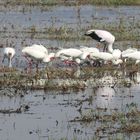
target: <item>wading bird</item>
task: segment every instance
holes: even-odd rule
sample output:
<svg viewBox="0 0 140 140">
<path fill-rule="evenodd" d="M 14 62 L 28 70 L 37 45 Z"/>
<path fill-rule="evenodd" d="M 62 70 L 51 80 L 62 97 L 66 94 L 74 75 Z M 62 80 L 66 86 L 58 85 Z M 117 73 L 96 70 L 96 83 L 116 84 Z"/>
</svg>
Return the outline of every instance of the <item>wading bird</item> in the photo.
<svg viewBox="0 0 140 140">
<path fill-rule="evenodd" d="M 110 32 L 103 30 L 89 30 L 84 34 L 87 36 L 89 36 L 93 39 L 99 42 L 104 43 L 105 47 L 104 45 L 104 51 L 107 47 L 108 49 L 108 50 L 111 54 L 113 51 L 113 47 L 112 47 L 115 40 L 114 34 L 113 36 Z"/>
<path fill-rule="evenodd" d="M 131 59 L 136 60 L 135 64 L 136 64 L 140 63 L 140 51 L 134 51 L 134 52 L 123 54 L 122 57 L 126 59 Z"/>
<path fill-rule="evenodd" d="M 31 71 L 31 66 L 33 61 L 36 61 L 36 70 L 38 73 L 38 66 L 39 62 L 43 62 L 46 63 L 51 61 L 55 54 L 53 53 L 48 54 L 48 50 L 43 46 L 42 45 L 38 45 L 34 44 L 36 45 L 29 46 L 22 49 L 22 52 L 25 58 L 28 60 L 30 69 Z M 29 58 L 31 59 L 28 59 Z"/>
<path fill-rule="evenodd" d="M 2 62 L 3 63 L 6 57 L 8 60 L 9 67 L 12 67 L 12 60 L 15 54 L 15 49 L 13 48 L 8 47 L 3 49 L 5 50 L 3 52 L 4 54 Z"/>
<path fill-rule="evenodd" d="M 73 48 L 69 48 L 67 49 L 63 49 L 57 52 L 55 56 L 57 58 L 61 58 L 59 59 L 64 60 L 65 63 L 67 63 L 71 64 L 71 62 L 74 63 L 75 63 L 75 62 L 79 64 L 82 62 L 80 61 L 84 61 L 87 57 L 88 59 L 89 53 L 90 52 L 82 52 L 81 50 Z"/>
<path fill-rule="evenodd" d="M 122 52 L 122 56 L 123 56 L 130 53 L 136 52 L 138 50 L 135 48 L 129 48 L 123 51 Z"/>
<path fill-rule="evenodd" d="M 114 64 L 116 65 L 121 63 L 124 62 L 120 59 L 121 57 L 121 51 L 118 49 L 114 49 L 112 53 L 104 52 L 98 52 L 90 53 L 90 58 L 94 60 L 102 60 L 106 62 L 110 61 Z"/>
</svg>

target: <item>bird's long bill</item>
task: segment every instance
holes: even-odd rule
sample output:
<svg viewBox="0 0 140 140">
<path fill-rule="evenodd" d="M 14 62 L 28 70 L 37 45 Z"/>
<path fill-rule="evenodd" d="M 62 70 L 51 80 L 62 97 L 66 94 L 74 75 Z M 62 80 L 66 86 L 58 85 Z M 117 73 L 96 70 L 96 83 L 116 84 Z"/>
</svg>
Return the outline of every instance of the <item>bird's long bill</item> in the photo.
<svg viewBox="0 0 140 140">
<path fill-rule="evenodd" d="M 11 61 L 13 60 L 10 58 L 8 59 L 9 63 L 9 68 L 13 67 L 12 66 Z"/>
</svg>

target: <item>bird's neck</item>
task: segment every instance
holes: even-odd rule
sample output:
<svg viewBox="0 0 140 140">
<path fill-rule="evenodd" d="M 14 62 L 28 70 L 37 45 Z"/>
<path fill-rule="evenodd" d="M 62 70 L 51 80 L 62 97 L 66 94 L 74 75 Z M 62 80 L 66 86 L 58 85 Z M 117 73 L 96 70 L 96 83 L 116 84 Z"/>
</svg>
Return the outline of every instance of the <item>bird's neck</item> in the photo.
<svg viewBox="0 0 140 140">
<path fill-rule="evenodd" d="M 112 44 L 109 44 L 108 46 L 108 50 L 111 54 L 113 51 L 113 49 Z"/>
<path fill-rule="evenodd" d="M 11 60 L 11 58 L 9 58 L 9 67 L 12 67 Z"/>
</svg>

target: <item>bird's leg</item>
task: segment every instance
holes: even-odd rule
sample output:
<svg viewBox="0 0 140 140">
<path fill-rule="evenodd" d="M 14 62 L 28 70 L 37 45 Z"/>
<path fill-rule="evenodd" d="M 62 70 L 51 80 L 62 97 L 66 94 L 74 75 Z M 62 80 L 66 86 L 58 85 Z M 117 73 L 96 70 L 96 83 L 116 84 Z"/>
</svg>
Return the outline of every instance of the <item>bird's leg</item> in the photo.
<svg viewBox="0 0 140 140">
<path fill-rule="evenodd" d="M 67 63 L 67 60 L 62 61 L 65 62 L 63 63 L 67 65 L 68 61 Z"/>
<path fill-rule="evenodd" d="M 38 61 L 36 64 L 36 73 L 38 74 L 39 73 L 38 66 Z"/>
<path fill-rule="evenodd" d="M 69 66 L 71 66 L 71 61 L 67 60 L 64 60 L 64 63 Z"/>
<path fill-rule="evenodd" d="M 103 52 L 107 52 L 107 44 L 108 43 L 104 42 L 104 47 Z"/>
<path fill-rule="evenodd" d="M 25 55 L 23 55 L 26 59 L 28 62 L 29 67 L 28 65 L 29 69 L 29 73 L 33 72 L 31 70 L 32 64 L 32 60 L 31 60 Z"/>
<path fill-rule="evenodd" d="M 8 59 L 9 63 L 9 67 L 10 69 L 12 67 L 11 60 L 12 62 L 11 57 Z"/>
<path fill-rule="evenodd" d="M 32 63 L 33 65 L 32 60 L 27 59 L 30 61 L 28 61 L 29 69 L 29 73 L 32 73 Z"/>
<path fill-rule="evenodd" d="M 72 64 L 76 66 L 79 66 L 78 63 L 77 63 L 74 61 L 72 61 Z"/>
<path fill-rule="evenodd" d="M 3 62 L 4 63 L 5 58 L 7 56 L 4 55 L 2 60 L 2 64 Z M 3 65 L 3 69 L 4 68 L 4 64 Z"/>
</svg>

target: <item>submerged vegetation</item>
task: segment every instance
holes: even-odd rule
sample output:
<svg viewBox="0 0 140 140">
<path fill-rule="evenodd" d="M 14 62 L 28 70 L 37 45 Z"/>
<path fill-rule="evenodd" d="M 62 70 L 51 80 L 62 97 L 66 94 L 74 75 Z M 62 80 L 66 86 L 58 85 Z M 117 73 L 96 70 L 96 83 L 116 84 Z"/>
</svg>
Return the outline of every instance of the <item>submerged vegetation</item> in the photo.
<svg viewBox="0 0 140 140">
<path fill-rule="evenodd" d="M 93 109 L 81 109 L 80 112 L 81 116 L 80 117 L 76 117 L 72 120 L 70 120 L 71 123 L 75 122 L 79 122 L 87 124 L 94 123 L 99 125 L 96 128 L 95 135 L 96 133 L 96 138 L 105 137 L 113 137 L 113 138 L 117 135 L 125 133 L 129 133 L 129 134 L 134 132 L 139 133 L 140 131 L 140 112 L 138 108 L 137 104 L 133 103 L 127 104 L 126 105 L 126 106 L 121 107 L 124 109 L 120 110 L 117 108 L 112 109 L 106 108 L 99 108 L 97 107 Z"/>
</svg>

